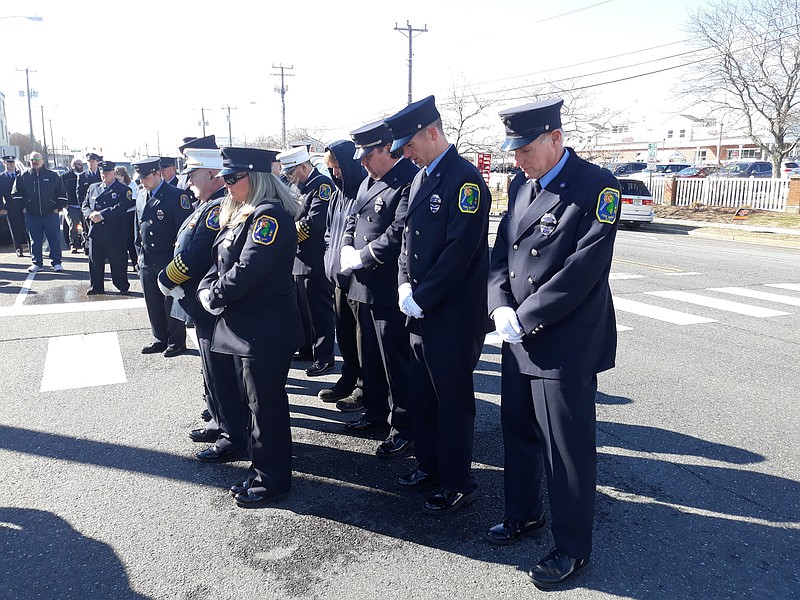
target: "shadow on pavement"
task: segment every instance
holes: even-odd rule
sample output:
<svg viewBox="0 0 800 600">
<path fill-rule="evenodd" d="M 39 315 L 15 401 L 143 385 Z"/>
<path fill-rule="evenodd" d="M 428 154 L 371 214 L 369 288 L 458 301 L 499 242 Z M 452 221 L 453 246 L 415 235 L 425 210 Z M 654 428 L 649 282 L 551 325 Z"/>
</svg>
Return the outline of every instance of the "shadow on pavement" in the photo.
<svg viewBox="0 0 800 600">
<path fill-rule="evenodd" d="M 127 574 L 119 558 L 108 545 L 83 535 L 71 527 L 69 523 L 52 513 L 31 509 L 0 507 L 0 547 L 4 548 L 0 556 L 0 597 L 9 599 L 108 598 L 123 600 L 145 600 L 149 597 L 131 591 Z"/>
</svg>

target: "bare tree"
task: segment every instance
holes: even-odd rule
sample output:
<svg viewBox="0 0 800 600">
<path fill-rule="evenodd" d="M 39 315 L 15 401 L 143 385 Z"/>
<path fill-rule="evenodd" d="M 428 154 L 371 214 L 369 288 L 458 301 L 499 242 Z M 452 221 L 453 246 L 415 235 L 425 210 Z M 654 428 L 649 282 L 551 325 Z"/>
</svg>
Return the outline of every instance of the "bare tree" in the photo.
<svg viewBox="0 0 800 600">
<path fill-rule="evenodd" d="M 20 154 L 19 159 L 26 157 L 34 151 L 42 152 L 43 150 L 42 144 L 34 139 L 35 144 L 32 148 L 30 138 L 27 134 L 18 133 L 16 132 L 9 135 L 9 144 L 13 146 L 18 146 Z"/>
<path fill-rule="evenodd" d="M 452 81 L 452 85 L 445 100 L 437 103 L 442 112 L 442 121 L 444 132 L 449 142 L 453 144 L 460 154 L 479 152 L 491 152 L 498 147 L 499 120 L 489 121 L 487 109 L 497 105 L 499 101 L 497 97 L 489 97 L 476 93 L 471 86 L 461 77 Z"/>
<path fill-rule="evenodd" d="M 686 28 L 697 48 L 710 56 L 692 65 L 682 91 L 684 95 L 711 108 L 742 119 L 746 133 L 772 161 L 774 174 L 780 172 L 781 161 L 796 148 L 800 134 L 800 117 L 798 91 L 800 80 L 800 3 L 796 0 L 717 0 L 712 4 L 698 9 L 690 15 Z"/>
</svg>

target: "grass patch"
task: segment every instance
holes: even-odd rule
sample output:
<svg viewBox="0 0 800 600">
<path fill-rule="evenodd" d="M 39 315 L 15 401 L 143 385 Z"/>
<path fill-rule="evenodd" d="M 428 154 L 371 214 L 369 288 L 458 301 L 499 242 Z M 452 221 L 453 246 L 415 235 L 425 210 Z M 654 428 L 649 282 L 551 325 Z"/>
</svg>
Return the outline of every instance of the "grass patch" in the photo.
<svg viewBox="0 0 800 600">
<path fill-rule="evenodd" d="M 716 223 L 735 223 L 745 225 L 783 228 L 800 230 L 800 215 L 787 213 L 764 211 L 751 211 L 747 219 L 733 222 L 733 217 L 737 208 L 723 207 L 697 206 L 678 206 L 656 205 L 654 210 L 656 217 L 700 221 Z"/>
</svg>

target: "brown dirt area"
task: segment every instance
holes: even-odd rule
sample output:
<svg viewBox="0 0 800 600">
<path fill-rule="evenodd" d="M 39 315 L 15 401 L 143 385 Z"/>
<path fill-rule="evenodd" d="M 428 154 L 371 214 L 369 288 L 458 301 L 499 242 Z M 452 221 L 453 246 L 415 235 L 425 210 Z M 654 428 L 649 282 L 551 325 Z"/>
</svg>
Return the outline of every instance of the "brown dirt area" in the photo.
<svg viewBox="0 0 800 600">
<path fill-rule="evenodd" d="M 716 223 L 734 223 L 744 225 L 796 229 L 800 230 L 800 215 L 794 214 L 765 211 L 751 211 L 746 219 L 738 221 L 733 221 L 733 216 L 736 212 L 736 208 L 702 206 L 695 207 L 657 205 L 654 210 L 657 218 L 691 220 Z"/>
</svg>

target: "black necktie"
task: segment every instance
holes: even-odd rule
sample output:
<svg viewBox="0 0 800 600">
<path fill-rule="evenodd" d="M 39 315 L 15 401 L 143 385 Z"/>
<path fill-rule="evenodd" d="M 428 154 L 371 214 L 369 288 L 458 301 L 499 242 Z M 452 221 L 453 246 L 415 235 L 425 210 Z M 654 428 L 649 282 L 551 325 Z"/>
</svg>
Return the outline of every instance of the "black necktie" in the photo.
<svg viewBox="0 0 800 600">
<path fill-rule="evenodd" d="M 426 168 L 423 168 L 422 171 L 421 182 L 425 183 L 424 182 L 427 177 L 428 173 Z"/>
<path fill-rule="evenodd" d="M 534 186 L 535 196 L 538 196 L 542 191 L 542 187 L 538 179 L 535 179 L 533 183 Z"/>
</svg>

